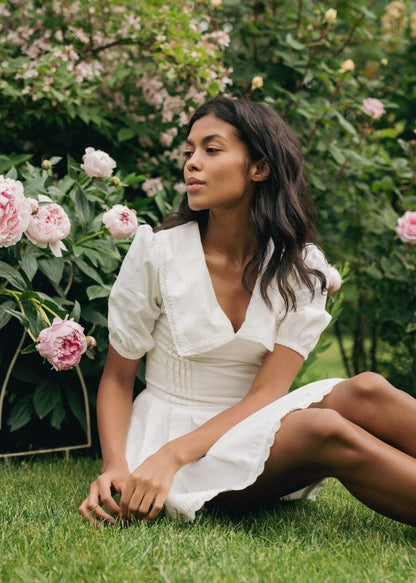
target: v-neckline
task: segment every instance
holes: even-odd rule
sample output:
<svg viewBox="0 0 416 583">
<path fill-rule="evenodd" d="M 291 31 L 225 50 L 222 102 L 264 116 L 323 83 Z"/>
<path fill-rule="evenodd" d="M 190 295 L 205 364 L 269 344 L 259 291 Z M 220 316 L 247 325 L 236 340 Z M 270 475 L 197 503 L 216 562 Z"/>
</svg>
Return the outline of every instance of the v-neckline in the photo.
<svg viewBox="0 0 416 583">
<path fill-rule="evenodd" d="M 219 310 L 221 311 L 232 330 L 235 337 L 242 330 L 247 320 L 250 308 L 253 302 L 254 295 L 257 290 L 258 282 L 258 278 L 257 278 L 248 304 L 245 313 L 244 318 L 239 328 L 236 331 L 229 317 L 224 310 L 221 305 L 218 299 L 216 294 L 215 289 L 209 268 L 207 263 L 202 241 L 201 235 L 198 223 L 195 222 L 196 231 L 197 235 L 197 239 L 199 243 L 199 250 L 202 260 L 207 281 L 209 282 L 209 287 L 215 302 Z"/>
</svg>

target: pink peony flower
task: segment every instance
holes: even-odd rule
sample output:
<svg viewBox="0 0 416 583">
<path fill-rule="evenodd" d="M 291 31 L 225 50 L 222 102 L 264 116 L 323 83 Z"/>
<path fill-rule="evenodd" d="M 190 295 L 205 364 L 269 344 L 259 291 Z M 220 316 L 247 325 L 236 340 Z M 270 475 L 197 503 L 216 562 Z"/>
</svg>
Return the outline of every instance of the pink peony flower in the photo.
<svg viewBox="0 0 416 583">
<path fill-rule="evenodd" d="M 136 214 L 134 210 L 132 210 L 125 206 L 120 204 L 116 204 L 111 209 L 104 213 L 102 220 L 104 225 L 109 230 L 111 235 L 116 239 L 127 239 L 134 235 L 138 227 L 138 222 Z"/>
<path fill-rule="evenodd" d="M 416 244 L 416 212 L 410 211 L 406 211 L 402 217 L 398 218 L 397 223 L 396 232 L 404 243 Z"/>
<path fill-rule="evenodd" d="M 15 244 L 20 240 L 30 221 L 31 208 L 27 198 L 25 199 L 22 182 L 8 178 L 4 178 L 2 174 L 0 177 L 0 247 L 8 247 Z"/>
<path fill-rule="evenodd" d="M 69 235 L 71 227 L 70 219 L 62 207 L 54 202 L 49 204 L 40 205 L 36 213 L 31 216 L 29 224 L 25 234 L 31 242 L 40 247 L 46 248 L 48 244 L 53 254 L 57 257 L 62 257 L 62 251 L 67 249 L 61 240 Z"/>
<path fill-rule="evenodd" d="M 363 107 L 365 111 L 375 119 L 380 119 L 384 113 L 386 113 L 385 109 L 382 102 L 378 99 L 374 98 L 368 98 L 363 100 Z"/>
<path fill-rule="evenodd" d="M 88 176 L 101 179 L 110 177 L 113 170 L 116 166 L 116 162 L 106 153 L 100 150 L 96 150 L 91 147 L 85 149 L 85 154 L 83 157 L 84 164 L 81 164 L 81 168 L 85 171 Z"/>
<path fill-rule="evenodd" d="M 328 288 L 328 291 L 333 292 L 335 292 L 339 290 L 342 284 L 342 279 L 340 274 L 337 268 L 331 265 L 329 265 L 328 280 L 327 284 Z"/>
<path fill-rule="evenodd" d="M 81 326 L 66 316 L 64 320 L 55 317 L 51 326 L 40 331 L 38 342 L 36 347 L 40 355 L 46 359 L 52 366 L 56 370 L 67 370 L 77 365 L 80 361 L 82 355 L 87 349 L 87 342 Z"/>
</svg>

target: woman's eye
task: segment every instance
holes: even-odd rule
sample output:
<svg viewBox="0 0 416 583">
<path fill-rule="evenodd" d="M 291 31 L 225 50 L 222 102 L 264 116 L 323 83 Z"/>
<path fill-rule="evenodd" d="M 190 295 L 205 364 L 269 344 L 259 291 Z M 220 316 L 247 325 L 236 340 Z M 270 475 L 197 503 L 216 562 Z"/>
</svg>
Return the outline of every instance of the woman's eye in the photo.
<svg viewBox="0 0 416 583">
<path fill-rule="evenodd" d="M 184 151 L 183 155 L 185 159 L 189 159 L 193 153 L 192 151 Z"/>
<path fill-rule="evenodd" d="M 212 147 L 208 147 L 206 151 L 209 153 L 215 153 L 219 152 L 219 149 Z"/>
</svg>

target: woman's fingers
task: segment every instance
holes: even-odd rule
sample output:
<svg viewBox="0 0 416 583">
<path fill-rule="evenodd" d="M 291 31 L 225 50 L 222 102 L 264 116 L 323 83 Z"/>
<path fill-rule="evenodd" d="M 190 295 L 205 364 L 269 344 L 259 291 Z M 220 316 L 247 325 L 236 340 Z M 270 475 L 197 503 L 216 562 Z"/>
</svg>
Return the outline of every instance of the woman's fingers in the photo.
<svg viewBox="0 0 416 583">
<path fill-rule="evenodd" d="M 89 521 L 95 523 L 106 521 L 114 524 L 114 517 L 104 510 L 100 504 L 98 498 L 95 497 L 93 498 L 88 497 L 80 506 L 78 510 L 82 517 L 84 521 Z"/>
<path fill-rule="evenodd" d="M 130 520 L 133 516 L 140 520 L 144 519 L 148 521 L 153 519 L 159 514 L 163 507 L 166 497 L 165 488 L 158 492 L 158 488 L 150 487 L 145 488 L 138 486 L 136 487 L 127 487 L 124 492 L 120 503 L 121 515 L 123 519 Z"/>
<path fill-rule="evenodd" d="M 105 510 L 104 505 L 111 512 L 119 514 L 120 509 L 116 502 L 111 495 L 111 481 L 104 479 L 100 476 L 97 480 L 92 483 L 90 487 L 90 492 L 87 498 L 82 503 L 78 509 L 84 521 L 90 521 L 94 523 L 107 522 L 114 524 L 115 521 L 114 516 Z"/>
</svg>

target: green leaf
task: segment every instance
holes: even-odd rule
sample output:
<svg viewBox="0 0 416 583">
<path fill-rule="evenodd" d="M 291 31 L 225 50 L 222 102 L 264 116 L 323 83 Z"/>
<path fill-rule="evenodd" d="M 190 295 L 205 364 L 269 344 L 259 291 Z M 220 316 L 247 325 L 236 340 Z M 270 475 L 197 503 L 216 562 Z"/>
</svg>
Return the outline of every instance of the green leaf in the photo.
<svg viewBox="0 0 416 583">
<path fill-rule="evenodd" d="M 85 274 L 92 279 L 98 283 L 104 286 L 104 282 L 103 282 L 101 277 L 97 271 L 92 267 L 87 264 L 87 263 L 80 259 L 77 259 L 75 263 L 78 268 Z"/>
<path fill-rule="evenodd" d="M 32 395 L 25 395 L 16 402 L 11 411 L 8 419 L 7 423 L 10 427 L 10 431 L 15 431 L 19 429 L 29 423 L 33 414 L 33 410 Z"/>
<path fill-rule="evenodd" d="M 117 136 L 118 142 L 121 142 L 126 141 L 132 138 L 136 135 L 136 132 L 134 128 L 130 128 L 126 127 L 122 128 L 118 131 Z"/>
<path fill-rule="evenodd" d="M 60 258 L 51 257 L 47 259 L 39 259 L 39 268 L 46 277 L 52 282 L 58 286 L 61 280 L 64 268 L 64 261 Z"/>
<path fill-rule="evenodd" d="M 70 318 L 72 318 L 77 322 L 78 322 L 81 314 L 81 307 L 78 301 L 76 299 L 74 305 L 74 306 L 70 314 Z"/>
<path fill-rule="evenodd" d="M 49 162 L 50 162 L 52 166 L 56 164 L 62 160 L 62 157 L 56 156 L 52 156 L 54 157 L 49 158 Z"/>
<path fill-rule="evenodd" d="M 21 261 L 21 265 L 22 269 L 31 282 L 37 271 L 38 267 L 38 263 L 36 257 L 30 253 L 27 252 L 22 254 Z"/>
<path fill-rule="evenodd" d="M 0 277 L 4 278 L 8 281 L 16 288 L 19 290 L 23 290 L 26 289 L 26 285 L 25 281 L 18 271 L 13 267 L 5 263 L 0 261 Z"/>
<path fill-rule="evenodd" d="M 57 404 L 60 398 L 60 392 L 58 383 L 51 383 L 51 381 L 43 380 L 36 388 L 33 397 L 33 404 L 35 412 L 41 420 L 43 418 L 51 411 L 52 411 Z"/>
<path fill-rule="evenodd" d="M 109 297 L 111 290 L 111 286 L 105 284 L 101 286 L 96 285 L 88 286 L 86 290 L 87 294 L 89 300 L 91 300 L 99 298 L 105 298 Z"/>
<path fill-rule="evenodd" d="M 7 324 L 10 320 L 12 316 L 8 310 L 9 309 L 13 309 L 15 305 L 16 304 L 12 301 L 7 301 L 0 304 L 0 329 L 1 329 L 7 325 Z"/>
<path fill-rule="evenodd" d="M 329 150 L 331 154 L 334 159 L 339 165 L 343 165 L 346 159 L 346 158 L 342 151 L 334 145 L 332 143 L 329 147 Z"/>
<path fill-rule="evenodd" d="M 285 39 L 287 44 L 292 48 L 296 50 L 303 50 L 305 49 L 305 45 L 297 40 L 293 38 L 293 36 L 289 33 L 288 32 Z"/>
<path fill-rule="evenodd" d="M 347 132 L 348 133 L 354 137 L 358 135 L 357 132 L 356 128 L 343 117 L 338 111 L 334 109 L 333 111 L 338 120 L 340 124 Z"/>
<path fill-rule="evenodd" d="M 75 192 L 72 193 L 71 197 L 74 203 L 76 213 L 81 225 L 86 226 L 91 219 L 91 212 L 88 200 L 84 190 L 82 189 L 80 185 L 77 185 Z"/>
<path fill-rule="evenodd" d="M 29 327 L 29 319 L 23 314 L 21 312 L 8 307 L 3 307 L 4 311 L 11 315 L 11 316 L 16 317 L 25 328 Z"/>
<path fill-rule="evenodd" d="M 62 422 L 65 418 L 66 414 L 64 407 L 62 403 L 61 397 L 59 395 L 59 401 L 52 411 L 50 420 L 52 427 L 56 428 L 58 430 L 62 429 L 61 428 Z"/>
<path fill-rule="evenodd" d="M 20 354 L 27 354 L 31 353 L 36 352 L 36 348 L 37 342 L 32 342 L 32 343 L 23 349 L 21 350 Z"/>
<path fill-rule="evenodd" d="M 86 433 L 86 421 L 85 406 L 83 401 L 75 391 L 70 388 L 66 388 L 66 396 L 67 400 L 72 412 L 81 425 Z"/>
</svg>

